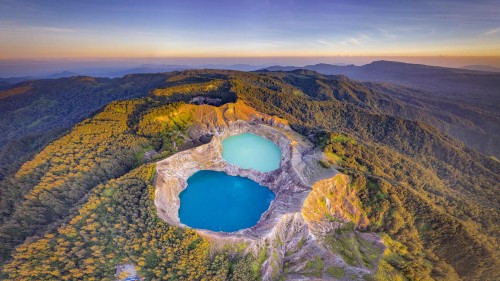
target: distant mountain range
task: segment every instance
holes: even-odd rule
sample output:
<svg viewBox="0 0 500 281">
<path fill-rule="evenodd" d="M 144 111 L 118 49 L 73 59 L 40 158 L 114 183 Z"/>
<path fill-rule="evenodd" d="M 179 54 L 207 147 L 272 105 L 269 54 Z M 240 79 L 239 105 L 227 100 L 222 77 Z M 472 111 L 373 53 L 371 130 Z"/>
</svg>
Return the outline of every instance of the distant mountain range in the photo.
<svg viewBox="0 0 500 281">
<path fill-rule="evenodd" d="M 463 141 L 470 146 L 487 154 L 495 154 L 500 138 L 498 125 L 500 121 L 500 73 L 463 69 L 450 68 L 386 61 L 377 61 L 372 63 L 360 66 L 350 65 L 343 66 L 327 64 L 308 65 L 303 67 L 287 66 L 272 66 L 262 70 L 263 72 L 272 71 L 291 71 L 301 69 L 317 72 L 326 75 L 344 75 L 359 81 L 380 82 L 390 88 L 395 84 L 419 91 L 404 91 L 400 88 L 394 88 L 393 95 L 417 106 L 425 102 L 427 108 L 431 106 L 437 106 L 441 112 L 445 111 L 469 120 L 458 127 L 440 128 L 449 134 Z"/>
<path fill-rule="evenodd" d="M 500 72 L 500 68 L 487 65 L 469 65 L 461 67 L 461 69 L 475 70 L 478 71 L 495 72 Z"/>
<path fill-rule="evenodd" d="M 437 117 L 445 122 L 432 124 L 445 132 L 463 141 L 468 145 L 486 154 L 498 155 L 498 142 L 500 138 L 498 124 L 500 124 L 500 73 L 463 69 L 450 68 L 386 61 L 377 61 L 363 66 L 325 64 L 307 65 L 303 67 L 289 66 L 273 66 L 258 70 L 259 73 L 274 71 L 291 71 L 303 69 L 313 75 L 317 73 L 325 75 L 345 75 L 352 79 L 366 82 L 372 91 L 381 90 L 385 92 L 390 91 L 392 96 L 396 97 L 416 106 L 421 106 L 428 109 L 434 107 L 435 113 L 446 112 L 456 117 L 445 116 Z M 185 70 L 191 67 L 184 65 L 169 65 L 145 64 L 138 67 L 118 70 L 114 69 L 88 69 L 83 73 L 68 71 L 59 72 L 43 77 L 43 79 L 53 79 L 80 75 L 88 73 L 95 77 L 121 77 L 134 73 L 159 73 Z M 14 78 L 0 79 L 0 98 L 24 93 L 30 89 L 32 84 L 18 83 L 27 80 L 36 80 L 38 77 L 18 77 Z M 211 64 L 198 66 L 204 69 L 220 69 L 255 70 L 256 66 L 244 64 L 230 65 L 216 65 Z M 401 113 L 394 112 L 393 114 L 411 118 Z M 120 79 L 114 79 L 113 83 L 118 83 Z M 47 81 L 48 86 L 56 83 Z"/>
<path fill-rule="evenodd" d="M 145 64 L 130 68 L 119 67 L 97 68 L 87 68 L 71 71 L 66 71 L 56 72 L 48 75 L 34 76 L 26 76 L 16 77 L 0 78 L 0 83 L 15 84 L 23 81 L 45 79 L 55 79 L 76 76 L 87 76 L 111 78 L 121 77 L 129 74 L 152 73 L 157 73 L 179 71 L 190 69 L 191 67 L 184 65 L 163 65 Z"/>
<path fill-rule="evenodd" d="M 432 96 L 447 100 L 456 101 L 457 99 L 467 103 L 477 104 L 487 100 L 489 102 L 480 104 L 499 112 L 500 96 L 499 92 L 500 86 L 500 74 L 491 72 L 486 72 L 474 70 L 451 68 L 387 61 L 377 61 L 361 66 L 349 65 L 344 66 L 325 64 L 307 65 L 303 67 L 287 66 L 272 66 L 264 69 L 264 71 L 289 71 L 297 69 L 303 69 L 315 71 L 327 75 L 345 75 L 352 79 L 363 81 L 387 82 L 397 84 L 432 93 Z M 479 99 L 470 99 L 471 96 L 475 96 Z"/>
<path fill-rule="evenodd" d="M 130 74 L 149 73 L 157 73 L 179 71 L 190 69 L 219 69 L 245 71 L 252 71 L 261 69 L 266 67 L 266 65 L 234 64 L 230 65 L 220 64 L 207 64 L 194 66 L 170 64 L 144 64 L 134 67 L 87 67 L 79 69 L 62 71 L 44 75 L 16 76 L 14 77 L 0 78 L 0 90 L 5 88 L 10 84 L 15 84 L 24 81 L 42 79 L 53 79 L 76 76 L 87 76 L 98 77 L 115 78 Z"/>
<path fill-rule="evenodd" d="M 56 71 L 52 73 L 36 75 L 17 76 L 0 78 L 0 89 L 4 89 L 10 84 L 15 84 L 24 81 L 42 79 L 53 79 L 76 76 L 85 76 L 115 78 L 130 74 L 143 73 L 156 73 L 176 71 L 181 71 L 189 69 L 222 69 L 227 70 L 250 71 L 264 70 L 273 71 L 290 71 L 298 69 L 304 69 L 311 70 L 328 75 L 345 75 L 352 79 L 367 81 L 391 82 L 417 88 L 431 88 L 435 86 L 421 83 L 421 74 L 428 76 L 445 76 L 464 75 L 468 76 L 489 74 L 484 72 L 496 73 L 500 72 L 500 68 L 484 65 L 470 65 L 459 68 L 451 68 L 430 66 L 389 61 L 376 61 L 369 64 L 358 66 L 351 64 L 326 64 L 322 63 L 313 65 L 299 66 L 286 66 L 276 65 L 272 66 L 244 64 L 206 64 L 193 66 L 178 64 L 143 64 L 131 67 L 123 66 L 83 67 L 71 70 Z M 410 76 L 414 76 L 413 80 Z"/>
</svg>

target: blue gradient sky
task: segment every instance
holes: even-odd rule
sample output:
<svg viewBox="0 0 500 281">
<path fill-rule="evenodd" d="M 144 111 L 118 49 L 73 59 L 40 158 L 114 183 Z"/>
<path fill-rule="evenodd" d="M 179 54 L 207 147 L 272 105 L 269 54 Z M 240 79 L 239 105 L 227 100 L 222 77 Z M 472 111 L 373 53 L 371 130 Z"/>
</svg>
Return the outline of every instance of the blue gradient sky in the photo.
<svg viewBox="0 0 500 281">
<path fill-rule="evenodd" d="M 52 1 L 0 0 L 0 59 L 31 58 L 191 57 L 314 56 L 494 56 L 500 56 L 500 1 L 291 1 L 131 1 L 125 0 L 99 1 Z"/>
</svg>

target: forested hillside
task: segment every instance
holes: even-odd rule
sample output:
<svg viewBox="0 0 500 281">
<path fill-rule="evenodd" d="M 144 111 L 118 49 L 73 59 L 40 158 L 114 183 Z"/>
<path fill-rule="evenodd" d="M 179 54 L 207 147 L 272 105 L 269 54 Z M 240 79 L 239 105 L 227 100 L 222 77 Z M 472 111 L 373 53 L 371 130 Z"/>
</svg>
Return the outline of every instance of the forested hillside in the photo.
<svg viewBox="0 0 500 281">
<path fill-rule="evenodd" d="M 473 125 L 459 115 L 429 107 L 424 103 L 415 102 L 412 90 L 388 85 L 356 82 L 344 76 L 326 76 L 310 71 L 248 73 L 244 72 L 200 70 L 144 76 L 134 91 L 123 91 L 129 77 L 100 93 L 86 84 L 90 78 L 67 78 L 65 82 L 81 92 L 81 98 L 73 101 L 55 86 L 50 97 L 45 99 L 49 109 L 33 107 L 44 99 L 27 91 L 0 100 L 0 108 L 17 108 L 7 113 L 12 124 L 4 125 L 13 137 L 24 132 L 12 127 L 24 128 L 35 122 L 33 132 L 42 135 L 34 141 L 16 141 L 22 164 L 19 169 L 5 170 L 5 177 L 0 183 L 0 260 L 3 278 L 11 280 L 92 280 L 113 279 L 114 265 L 126 262 L 137 264 L 142 275 L 149 279 L 162 278 L 169 280 L 256 280 L 263 257 L 239 254 L 241 249 L 229 249 L 225 252 L 209 253 L 209 242 L 190 230 L 169 226 L 157 217 L 153 201 L 154 160 L 199 144 L 199 140 L 191 140 L 184 131 L 194 118 L 178 109 L 188 102 L 221 104 L 238 100 L 259 111 L 288 120 L 293 129 L 305 136 L 326 153 L 330 164 L 350 176 L 370 225 L 367 230 L 381 234 L 390 252 L 381 260 L 376 280 L 387 280 L 386 269 L 395 270 L 410 280 L 494 280 L 499 278 L 498 246 L 500 162 L 482 154 L 443 132 L 450 128 Z M 53 131 L 69 125 L 105 104 L 103 108 L 51 142 L 58 134 Z M 39 115 L 17 121 L 23 108 L 28 108 Z M 93 104 L 77 115 L 71 107 L 86 103 Z M 50 120 L 58 120 L 65 115 L 69 121 L 50 128 Z M 153 158 L 145 157 L 145 152 L 153 150 L 159 153 Z M 65 112 L 59 112 L 54 104 L 70 107 Z M 63 83 L 61 79 L 30 83 Z M 113 99 L 124 99 L 131 97 L 139 98 L 109 103 Z M 117 93 L 105 98 L 107 91 Z M 93 96 L 100 101 L 87 101 Z"/>
<path fill-rule="evenodd" d="M 485 72 L 462 69 L 449 68 L 389 61 L 376 61 L 362 66 L 348 65 L 344 66 L 325 64 L 308 65 L 303 67 L 283 67 L 277 66 L 266 68 L 273 71 L 305 69 L 315 71 L 325 75 L 345 75 L 352 79 L 366 82 L 364 86 L 372 90 L 378 89 L 423 111 L 423 114 L 416 114 L 403 110 L 396 114 L 406 119 L 423 121 L 431 124 L 446 133 L 459 139 L 475 149 L 487 154 L 499 156 L 498 144 L 500 140 L 499 129 L 500 120 L 498 115 L 500 100 L 500 74 L 491 72 Z M 383 83 L 382 85 L 369 82 L 376 82 Z M 441 120 L 436 122 L 436 118 Z"/>
<path fill-rule="evenodd" d="M 77 76 L 69 78 L 37 80 L 24 82 L 11 86 L 7 89 L 0 92 L 0 127 L 2 131 L 0 137 L 0 180 L 9 172 L 13 172 L 33 152 L 38 150 L 63 132 L 112 101 L 145 96 L 151 90 L 161 85 L 169 74 L 136 74 L 114 79 Z"/>
</svg>

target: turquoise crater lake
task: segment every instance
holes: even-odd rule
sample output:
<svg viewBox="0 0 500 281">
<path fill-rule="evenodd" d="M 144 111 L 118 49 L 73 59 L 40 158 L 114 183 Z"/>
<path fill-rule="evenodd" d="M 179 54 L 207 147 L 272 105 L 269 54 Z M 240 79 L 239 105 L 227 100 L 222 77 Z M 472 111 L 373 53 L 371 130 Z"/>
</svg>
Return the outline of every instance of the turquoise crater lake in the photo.
<svg viewBox="0 0 500 281">
<path fill-rule="evenodd" d="M 270 172 L 280 167 L 281 152 L 279 147 L 273 142 L 263 137 L 249 133 L 244 133 L 242 134 L 229 137 L 223 140 L 222 145 L 223 149 L 222 156 L 228 163 L 233 164 L 245 169 L 251 169 L 262 172 Z"/>
<path fill-rule="evenodd" d="M 193 228 L 204 229 L 215 231 L 231 232 L 251 227 L 256 225 L 262 215 L 269 207 L 275 195 L 271 190 L 247 178 L 236 176 L 230 176 L 223 172 L 202 170 L 192 175 L 187 181 L 187 188 L 182 191 L 179 196 L 180 202 L 179 216 L 181 223 Z"/>
</svg>

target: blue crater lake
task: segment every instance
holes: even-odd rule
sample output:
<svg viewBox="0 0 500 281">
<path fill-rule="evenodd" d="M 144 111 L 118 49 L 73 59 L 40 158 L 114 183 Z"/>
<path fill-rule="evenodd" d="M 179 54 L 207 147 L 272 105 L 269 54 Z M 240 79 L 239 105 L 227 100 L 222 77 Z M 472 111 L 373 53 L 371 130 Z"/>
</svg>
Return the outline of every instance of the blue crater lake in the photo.
<svg viewBox="0 0 500 281">
<path fill-rule="evenodd" d="M 273 142 L 263 137 L 249 133 L 242 133 L 244 134 L 237 135 L 224 139 L 222 143 L 223 149 L 222 156 L 227 162 L 238 166 L 245 169 L 253 169 L 262 172 L 268 172 L 276 169 L 280 167 L 281 153 L 280 148 Z"/>
<path fill-rule="evenodd" d="M 261 216 L 269 207 L 275 195 L 271 190 L 247 178 L 236 176 L 230 176 L 223 172 L 211 171 L 204 170 L 193 174 L 187 181 L 187 188 L 182 191 L 179 196 L 180 200 L 179 218 L 182 223 L 192 228 L 205 229 L 215 231 L 231 232 L 252 227 L 258 222 Z"/>
</svg>

